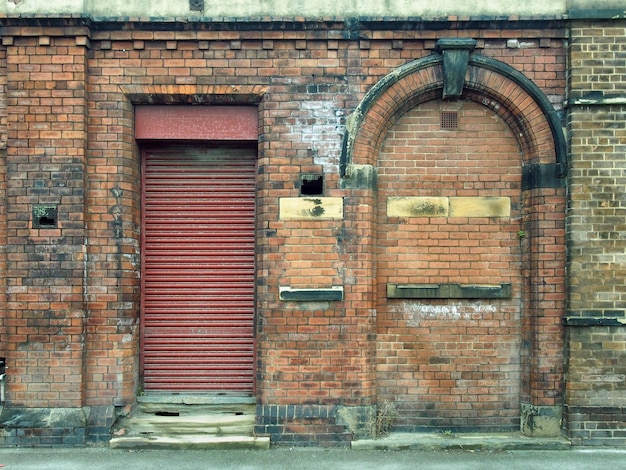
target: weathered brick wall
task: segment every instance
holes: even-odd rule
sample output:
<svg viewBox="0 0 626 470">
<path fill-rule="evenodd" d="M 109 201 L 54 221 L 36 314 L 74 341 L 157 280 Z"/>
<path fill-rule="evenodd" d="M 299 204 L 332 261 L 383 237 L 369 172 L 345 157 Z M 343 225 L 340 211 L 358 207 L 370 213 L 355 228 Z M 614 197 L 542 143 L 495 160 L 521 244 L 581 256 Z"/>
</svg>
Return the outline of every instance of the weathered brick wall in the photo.
<svg viewBox="0 0 626 470">
<path fill-rule="evenodd" d="M 7 216 L 6 194 L 7 186 L 6 149 L 7 131 L 7 109 L 6 102 L 7 98 L 6 81 L 6 49 L 0 46 L 0 156 L 0 272 L 6 272 L 6 268 Z M 1 276 L 0 283 L 0 312 L 6 312 L 6 281 L 5 276 Z M 6 338 L 6 316 L 4 313 L 0 315 L 0 338 Z M 7 349 L 4 341 L 0 341 L 0 357 L 6 357 L 6 353 Z"/>
<path fill-rule="evenodd" d="M 623 410 L 626 391 L 623 361 L 625 344 L 623 330 L 626 317 L 624 306 L 624 255 L 626 244 L 624 237 L 624 168 L 626 103 L 626 24 L 622 21 L 574 22 L 571 28 L 568 125 L 571 145 L 570 204 L 568 216 L 569 288 L 569 306 L 567 314 L 569 355 L 567 381 L 567 404 L 569 432 L 575 444 L 590 445 L 625 444 Z"/>
<path fill-rule="evenodd" d="M 573 327 L 569 329 L 568 340 L 569 351 L 568 396 L 567 414 L 569 435 L 574 445 L 626 445 L 626 418 L 625 414 L 626 404 L 626 332 L 623 327 L 596 326 L 594 327 Z"/>
<path fill-rule="evenodd" d="M 115 417 L 114 407 L 127 411 L 134 402 L 139 386 L 139 311 L 140 307 L 141 161 L 133 133 L 134 112 L 132 104 L 121 93 L 113 67 L 116 61 L 105 58 L 99 62 L 90 61 L 87 87 L 89 94 L 87 131 L 91 137 L 88 144 L 86 172 L 87 176 L 86 199 L 87 208 L 86 225 L 88 242 L 87 247 L 85 303 L 88 314 L 85 325 L 84 402 L 91 410 L 88 432 L 90 441 L 108 440 L 110 428 Z M 119 75 L 126 74 L 120 69 L 116 70 Z"/>
<path fill-rule="evenodd" d="M 7 36 L 9 97 L 8 212 L 9 319 L 8 354 L 16 369 L 8 390 L 12 404 L 45 408 L 90 406 L 88 434 L 103 439 L 117 411 L 133 405 L 139 384 L 139 349 L 141 186 L 140 149 L 134 139 L 133 104 L 243 103 L 259 105 L 257 312 L 257 358 L 258 432 L 268 432 L 280 443 L 333 443 L 345 442 L 349 420 L 360 422 L 356 434 L 368 426 L 378 390 L 392 400 L 409 397 L 405 410 L 421 406 L 423 393 L 431 394 L 430 404 L 446 419 L 420 421 L 417 413 L 398 425 L 406 429 L 419 427 L 512 429 L 525 390 L 544 390 L 544 376 L 522 377 L 530 372 L 512 359 L 536 325 L 521 319 L 521 287 L 520 204 L 520 157 L 514 153 L 511 137 L 499 140 L 507 128 L 488 107 L 473 104 L 463 111 L 472 124 L 460 137 L 473 147 L 465 153 L 492 155 L 467 173 L 485 186 L 470 193 L 513 197 L 511 221 L 441 221 L 437 229 L 450 237 L 434 241 L 430 267 L 447 264 L 448 273 L 431 273 L 438 282 L 464 282 L 488 273 L 492 282 L 512 281 L 513 300 L 486 304 L 468 302 L 455 307 L 462 319 L 427 319 L 429 334 L 406 341 L 393 328 L 407 327 L 411 333 L 427 333 L 394 315 L 379 287 L 395 276 L 375 269 L 387 254 L 377 227 L 377 202 L 381 201 L 374 188 L 341 188 L 338 167 L 346 120 L 371 86 L 398 67 L 432 53 L 442 31 L 416 28 L 394 31 L 398 23 L 353 25 L 340 21 L 303 22 L 299 21 L 240 25 L 212 23 L 156 31 L 142 23 L 94 25 L 88 36 L 64 29 L 14 30 Z M 563 30 L 560 23 L 550 23 L 542 30 L 504 22 L 496 30 L 483 23 L 443 22 L 447 36 L 478 38 L 478 52 L 510 64 L 534 81 L 557 106 L 564 94 Z M 325 197 L 343 198 L 343 216 L 327 220 L 281 218 L 280 199 L 298 197 L 301 173 L 323 173 Z M 560 238 L 543 230 L 558 230 L 558 220 L 531 228 L 547 265 L 537 265 L 550 282 L 532 287 L 554 295 L 551 316 L 563 299 L 557 279 Z M 280 301 L 280 287 L 328 288 L 343 286 L 343 300 Z M 59 228 L 35 234 L 30 227 L 30 205 L 41 202 L 59 202 Z M 394 392 L 383 368 L 400 344 L 408 344 L 402 379 L 394 378 Z M 536 369 L 552 375 L 550 404 L 558 404 L 559 370 L 538 360 Z M 474 261 L 461 250 L 473 243 L 498 252 Z M 430 182 L 430 196 L 447 186 L 450 197 L 466 189 L 435 178 Z M 457 240 L 460 253 L 438 252 L 452 235 L 469 233 Z M 416 269 L 404 257 L 418 245 L 415 238 L 398 255 L 405 270 Z M 380 306 L 379 372 L 376 377 L 376 310 Z M 512 158 L 499 162 L 490 152 L 503 143 Z M 44 261 L 48 270 L 63 268 L 63 279 L 37 271 Z M 558 337 L 552 317 L 545 322 L 546 339 Z M 529 155 L 531 163 L 554 161 L 554 154 Z M 433 350 L 418 357 L 408 357 L 424 345 Z M 537 149 L 550 149 L 550 137 L 544 135 Z M 436 376 L 420 375 L 425 360 Z M 539 198 L 560 197 L 562 192 L 536 193 Z M 450 157 L 443 147 L 437 150 L 441 162 Z M 383 187 L 396 188 L 381 172 Z M 479 129 L 486 141 L 468 136 Z M 464 399 L 450 406 L 451 393 Z M 551 345 L 545 354 L 558 359 Z M 22 237 L 31 237 L 33 244 L 22 244 Z M 463 336 L 464 349 L 455 343 Z"/>
<path fill-rule="evenodd" d="M 3 81 L 6 85 L 5 116 L 2 120 L 7 129 L 5 218 L 6 222 L 6 263 L 3 270 L 7 293 L 4 313 L 3 350 L 7 357 L 7 405 L 11 411 L 2 418 L 12 423 L 2 432 L 1 441 L 8 444 L 75 444 L 84 442 L 85 416 L 82 409 L 84 333 L 83 285 L 84 263 L 84 201 L 86 130 L 86 48 L 79 31 L 24 27 L 14 29 L 4 37 L 6 69 Z M 50 409 L 58 409 L 57 419 L 48 415 Z M 39 417 L 43 425 L 33 425 Z"/>
<path fill-rule="evenodd" d="M 7 318 L 12 322 L 7 337 L 8 356 L 14 369 L 9 377 L 11 393 L 8 400 L 13 406 L 77 407 L 82 405 L 83 307 L 82 303 L 84 244 L 84 178 L 86 93 L 85 89 L 86 59 L 84 46 L 77 45 L 75 37 L 59 37 L 43 35 L 43 31 L 31 31 L 27 29 L 7 47 L 8 83 L 8 139 L 7 166 L 9 174 L 7 192 L 8 222 L 6 279 L 8 286 Z M 55 207 L 58 211 L 58 225 L 34 228 L 32 215 L 38 205 Z"/>
<path fill-rule="evenodd" d="M 520 359 L 522 274 L 521 250 L 524 244 L 518 233 L 522 230 L 521 179 L 522 165 L 519 144 L 507 126 L 492 110 L 474 102 L 443 102 L 436 100 L 419 106 L 405 114 L 390 131 L 380 154 L 378 179 L 379 183 L 378 324 L 378 373 L 379 399 L 396 403 L 397 419 L 393 427 L 403 431 L 432 430 L 475 431 L 519 429 L 521 361 Z M 464 299 L 418 300 L 386 299 L 386 286 L 389 282 L 401 284 L 436 284 L 489 285 L 512 284 L 512 295 L 505 299 Z M 416 217 L 394 217 L 387 213 L 388 198 L 408 196 L 439 198 L 467 198 L 468 205 L 451 214 L 441 211 Z M 478 216 L 485 211 L 480 197 L 501 198 L 510 204 L 510 212 L 498 217 Z M 441 113 L 457 114 L 457 129 L 441 128 Z"/>
<path fill-rule="evenodd" d="M 133 175 L 138 156 L 127 144 L 132 138 L 132 123 L 123 112 L 124 106 L 130 106 L 128 95 L 142 96 L 138 99 L 218 102 L 222 100 L 253 104 L 259 101 L 260 123 L 258 225 L 259 229 L 257 370 L 260 407 L 258 431 L 272 433 L 280 443 L 323 442 L 339 432 L 334 414 L 302 410 L 304 405 L 356 404 L 372 401 L 367 375 L 371 362 L 371 349 L 366 347 L 371 318 L 358 319 L 360 294 L 346 290 L 346 300 L 354 304 L 349 310 L 336 303 L 292 303 L 279 301 L 278 286 L 305 287 L 326 287 L 344 284 L 344 276 L 358 277 L 339 268 L 340 257 L 347 257 L 337 246 L 340 236 L 350 245 L 339 221 L 279 220 L 279 198 L 299 196 L 300 173 L 324 173 L 325 197 L 337 194 L 337 163 L 348 88 L 345 77 L 345 50 L 339 51 L 339 43 L 326 42 L 327 32 L 308 39 L 303 32 L 217 31 L 206 30 L 177 32 L 126 31 L 98 32 L 92 36 L 93 56 L 90 62 L 91 124 L 99 137 L 90 146 L 94 178 L 89 180 L 98 201 L 96 212 L 107 215 L 115 203 L 105 183 L 128 177 L 125 193 L 139 190 Z M 133 379 L 116 385 L 97 374 L 88 386 L 88 399 L 104 403 L 110 396 L 120 405 L 132 403 Z M 132 201 L 120 210 L 120 220 L 133 228 Z M 114 319 L 117 314 L 114 304 L 103 304 L 98 316 Z M 93 297 L 115 300 L 115 287 Z M 121 342 L 98 330 L 98 334 L 118 349 Z M 113 233 L 100 242 L 113 250 Z M 136 331 L 129 332 L 135 343 L 126 343 L 127 349 L 137 345 Z M 105 258 L 99 275 L 103 280 L 112 273 L 105 273 Z M 128 318 L 132 319 L 132 293 L 126 293 L 131 305 Z M 273 414 L 283 409 L 292 408 L 289 414 Z M 95 281 L 93 289 L 104 289 Z M 138 369 L 123 367 L 130 373 Z M 133 270 L 129 263 L 125 273 Z M 100 225 L 94 218 L 94 229 Z M 117 168 L 109 167 L 118 160 Z"/>
</svg>

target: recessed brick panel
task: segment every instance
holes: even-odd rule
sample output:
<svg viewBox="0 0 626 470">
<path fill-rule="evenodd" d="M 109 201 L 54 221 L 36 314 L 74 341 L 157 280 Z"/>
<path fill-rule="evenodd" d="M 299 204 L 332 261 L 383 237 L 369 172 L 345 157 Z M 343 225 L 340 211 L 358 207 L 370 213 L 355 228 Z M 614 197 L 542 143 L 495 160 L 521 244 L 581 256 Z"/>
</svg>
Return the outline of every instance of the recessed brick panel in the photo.
<svg viewBox="0 0 626 470">
<path fill-rule="evenodd" d="M 519 362 L 521 322 L 521 249 L 517 233 L 521 228 L 521 164 L 517 142 L 504 122 L 489 108 L 468 101 L 458 104 L 458 130 L 440 129 L 440 114 L 446 103 L 433 101 L 421 105 L 405 114 L 389 131 L 379 159 L 379 219 L 378 308 L 377 313 L 378 335 L 377 363 L 379 396 L 394 402 L 400 407 L 396 428 L 400 430 L 450 429 L 467 430 L 513 430 L 518 424 L 521 370 Z M 512 283 L 512 298 L 499 300 L 419 299 L 387 299 L 384 290 L 388 283 L 445 285 L 449 283 L 472 284 Z M 385 202 L 400 195 L 419 198 L 450 199 L 450 213 L 416 215 L 388 213 Z M 496 202 L 498 211 L 487 210 L 487 201 Z"/>
</svg>

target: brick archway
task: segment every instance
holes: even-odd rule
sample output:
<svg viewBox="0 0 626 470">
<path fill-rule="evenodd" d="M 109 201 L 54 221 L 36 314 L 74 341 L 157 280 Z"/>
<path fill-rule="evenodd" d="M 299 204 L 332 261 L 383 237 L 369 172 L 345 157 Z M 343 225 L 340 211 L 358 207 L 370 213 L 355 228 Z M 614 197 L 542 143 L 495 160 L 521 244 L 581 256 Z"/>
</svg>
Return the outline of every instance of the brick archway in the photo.
<svg viewBox="0 0 626 470">
<path fill-rule="evenodd" d="M 462 96 L 491 108 L 503 118 L 517 137 L 523 153 L 524 164 L 557 164 L 555 176 L 564 177 L 566 169 L 566 143 L 557 114 L 550 102 L 537 86 L 520 72 L 506 64 L 474 53 L 469 57 Z M 425 58 L 406 64 L 387 75 L 370 90 L 359 104 L 350 118 L 344 140 L 340 164 L 341 177 L 350 178 L 350 166 L 355 164 L 376 166 L 377 155 L 387 130 L 408 110 L 419 104 L 442 96 L 444 78 L 443 60 L 441 54 L 434 54 Z"/>
<path fill-rule="evenodd" d="M 541 90 L 521 73 L 504 63 L 474 53 L 468 55 L 462 75 L 462 89 L 455 98 L 474 102 L 488 108 L 504 121 L 517 141 L 521 152 L 522 176 L 522 228 L 520 236 L 523 247 L 522 268 L 523 281 L 521 330 L 522 338 L 520 413 L 522 428 L 529 435 L 551 435 L 560 433 L 563 389 L 563 350 L 564 344 L 562 320 L 565 309 L 565 197 L 566 145 L 557 113 Z M 340 164 L 343 188 L 361 190 L 362 205 L 359 217 L 371 225 L 372 233 L 376 233 L 378 197 L 376 179 L 379 153 L 389 129 L 410 110 L 423 103 L 442 98 L 449 78 L 446 72 L 443 54 L 437 53 L 405 65 L 387 75 L 368 92 L 349 119 Z M 376 277 L 376 260 L 371 260 L 368 265 L 372 271 L 372 280 Z M 377 245 L 376 236 L 361 242 L 372 247 Z M 376 296 L 376 285 L 372 284 L 372 297 Z"/>
</svg>

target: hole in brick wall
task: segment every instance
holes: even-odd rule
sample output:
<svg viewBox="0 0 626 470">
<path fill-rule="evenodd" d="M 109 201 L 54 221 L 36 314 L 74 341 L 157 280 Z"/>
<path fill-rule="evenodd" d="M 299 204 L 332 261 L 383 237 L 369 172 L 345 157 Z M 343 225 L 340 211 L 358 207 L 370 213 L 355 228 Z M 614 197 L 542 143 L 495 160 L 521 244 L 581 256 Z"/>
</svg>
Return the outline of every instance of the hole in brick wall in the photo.
<svg viewBox="0 0 626 470">
<path fill-rule="evenodd" d="M 57 213 L 58 213 L 56 206 L 42 205 L 34 205 L 32 211 L 32 222 L 33 228 L 56 228 L 58 219 Z"/>
<path fill-rule="evenodd" d="M 323 195 L 323 174 L 301 174 L 300 177 L 300 194 L 309 196 L 312 195 Z"/>
<path fill-rule="evenodd" d="M 441 129 L 458 129 L 458 113 L 454 111 L 442 111 L 441 114 L 440 125 Z"/>
</svg>

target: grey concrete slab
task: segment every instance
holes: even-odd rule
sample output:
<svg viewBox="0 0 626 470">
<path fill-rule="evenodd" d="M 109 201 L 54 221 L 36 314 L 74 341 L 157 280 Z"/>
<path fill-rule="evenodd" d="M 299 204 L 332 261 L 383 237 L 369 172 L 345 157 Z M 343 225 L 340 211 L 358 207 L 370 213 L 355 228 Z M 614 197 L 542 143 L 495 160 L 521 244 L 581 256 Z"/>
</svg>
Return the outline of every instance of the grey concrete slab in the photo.
<svg viewBox="0 0 626 470">
<path fill-rule="evenodd" d="M 376 439 L 357 440 L 352 442 L 352 449 L 357 450 L 419 450 L 423 451 L 432 450 L 483 450 L 487 451 L 518 450 L 566 450 L 570 448 L 570 441 L 564 438 L 530 438 L 519 433 L 467 434 L 421 433 L 392 433 L 387 436 Z"/>
<path fill-rule="evenodd" d="M 58 449 L 29 448 L 0 448 L 0 463 L 8 470 L 127 470 L 138 469 L 161 470 L 229 469 L 248 470 L 296 470 L 322 469 L 345 470 L 400 470 L 409 469 L 448 470 L 527 470 L 531 469 L 551 470 L 626 469 L 626 450 L 608 449 L 572 449 L 564 451 L 479 451 L 356 451 L 348 449 L 291 448 L 274 448 L 268 451 L 250 450 L 200 451 L 152 450 L 141 451 L 115 450 L 104 448 Z"/>
</svg>

